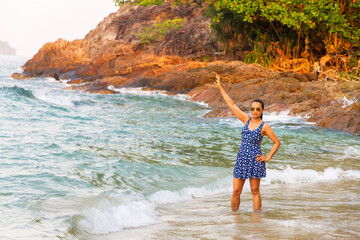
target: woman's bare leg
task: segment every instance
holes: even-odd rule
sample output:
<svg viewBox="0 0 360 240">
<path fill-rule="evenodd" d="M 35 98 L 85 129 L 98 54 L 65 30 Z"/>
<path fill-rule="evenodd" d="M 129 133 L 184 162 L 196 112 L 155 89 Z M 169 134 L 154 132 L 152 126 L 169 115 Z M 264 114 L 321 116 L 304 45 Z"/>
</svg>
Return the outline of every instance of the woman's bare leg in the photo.
<svg viewBox="0 0 360 240">
<path fill-rule="evenodd" d="M 233 178 L 233 193 L 231 199 L 231 207 L 233 211 L 234 211 L 238 210 L 240 203 L 240 195 L 242 191 L 244 183 L 245 183 L 245 179 L 243 179 Z"/>
<path fill-rule="evenodd" d="M 261 209 L 262 203 L 261 204 L 260 187 L 260 178 L 253 178 L 248 180 L 250 180 L 250 186 L 253 197 L 253 207 L 254 211 Z"/>
</svg>

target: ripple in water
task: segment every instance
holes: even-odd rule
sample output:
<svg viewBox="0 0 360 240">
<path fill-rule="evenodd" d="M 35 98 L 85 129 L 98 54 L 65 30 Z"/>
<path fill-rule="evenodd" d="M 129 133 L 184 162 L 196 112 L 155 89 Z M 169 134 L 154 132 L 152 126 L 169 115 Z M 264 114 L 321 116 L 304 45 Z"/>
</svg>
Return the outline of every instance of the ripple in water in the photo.
<svg viewBox="0 0 360 240">
<path fill-rule="evenodd" d="M 168 96 L 160 92 L 143 92 L 138 89 L 115 89 L 120 93 L 115 95 L 86 94 L 75 91 L 63 90 L 64 84 L 48 79 L 33 79 L 14 81 L 8 76 L 24 63 L 25 59 L 1 57 L 0 62 L 0 128 L 1 154 L 0 185 L 1 202 L 0 239 L 165 239 L 182 237 L 182 239 L 206 238 L 213 239 L 282 239 L 317 238 L 336 239 L 340 237 L 356 238 L 360 233 L 356 224 L 359 220 L 357 213 L 360 201 L 357 187 L 360 180 L 360 165 L 358 159 L 360 148 L 360 140 L 358 136 L 316 127 L 303 119 L 288 116 L 286 112 L 279 114 L 265 114 L 264 120 L 269 123 L 282 141 L 282 145 L 275 157 L 267 165 L 267 176 L 262 182 L 263 212 L 253 214 L 250 188 L 246 182 L 239 212 L 233 214 L 229 207 L 232 188 L 232 169 L 240 143 L 243 124 L 235 118 L 211 119 L 201 117 L 211 109 L 205 104 L 193 103 L 184 96 Z M 272 146 L 271 140 L 264 138 L 262 146 L 264 152 L 269 152 Z"/>
</svg>

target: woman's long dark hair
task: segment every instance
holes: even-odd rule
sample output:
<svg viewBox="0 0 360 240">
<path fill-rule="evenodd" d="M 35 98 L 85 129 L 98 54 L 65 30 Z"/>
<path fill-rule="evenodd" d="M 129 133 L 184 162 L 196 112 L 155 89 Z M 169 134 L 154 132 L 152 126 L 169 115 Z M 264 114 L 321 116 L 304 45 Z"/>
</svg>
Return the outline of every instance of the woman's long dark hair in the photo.
<svg viewBox="0 0 360 240">
<path fill-rule="evenodd" d="M 251 106 L 253 102 L 256 102 L 261 103 L 262 109 L 264 109 L 264 102 L 262 100 L 258 99 L 254 99 L 251 103 Z M 260 117 L 261 119 L 262 120 L 263 115 L 262 113 Z"/>
</svg>

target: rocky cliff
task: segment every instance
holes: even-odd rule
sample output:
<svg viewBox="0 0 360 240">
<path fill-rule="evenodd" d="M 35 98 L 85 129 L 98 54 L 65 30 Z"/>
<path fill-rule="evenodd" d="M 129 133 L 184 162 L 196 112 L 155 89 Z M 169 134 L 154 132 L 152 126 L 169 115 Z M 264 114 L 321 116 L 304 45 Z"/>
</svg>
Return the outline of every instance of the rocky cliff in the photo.
<svg viewBox="0 0 360 240">
<path fill-rule="evenodd" d="M 222 76 L 225 88 L 242 110 L 248 108 L 252 98 L 263 98 L 268 111 L 287 111 L 291 114 L 310 117 L 307 120 L 315 122 L 318 126 L 334 128 L 360 135 L 360 82 L 329 82 L 319 81 L 311 74 L 299 74 L 292 72 L 276 72 L 254 64 L 249 65 L 239 61 L 227 61 L 225 56 L 219 51 L 219 47 L 211 32 L 209 19 L 204 17 L 205 9 L 194 6 L 172 6 L 166 3 L 159 6 L 133 6 L 128 3 L 106 18 L 83 39 L 70 42 L 60 39 L 55 42 L 45 44 L 34 57 L 23 66 L 23 73 L 16 73 L 12 76 L 17 79 L 45 76 L 50 76 L 59 79 L 67 79 L 72 85 L 71 89 L 79 89 L 87 92 L 102 93 L 117 93 L 108 88 L 111 85 L 117 88 L 126 87 L 139 87 L 164 90 L 171 94 L 181 93 L 190 95 L 193 101 L 204 101 L 214 108 L 205 117 L 221 117 L 231 115 L 218 90 L 212 85 L 216 73 Z M 172 28 L 172 22 L 165 21 L 179 19 L 180 26 Z"/>
<path fill-rule="evenodd" d="M 3 41 L 0 40 L 0 55 L 16 55 L 16 50 L 12 47 L 7 42 Z"/>
</svg>

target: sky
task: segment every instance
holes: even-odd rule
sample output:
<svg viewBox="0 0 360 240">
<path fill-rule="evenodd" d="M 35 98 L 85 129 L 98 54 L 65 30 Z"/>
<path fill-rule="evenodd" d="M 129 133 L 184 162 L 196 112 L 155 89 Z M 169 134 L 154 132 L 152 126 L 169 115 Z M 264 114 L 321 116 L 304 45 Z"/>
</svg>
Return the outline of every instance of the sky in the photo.
<svg viewBox="0 0 360 240">
<path fill-rule="evenodd" d="M 75 39 L 82 39 L 91 30 L 95 28 L 101 21 L 111 13 L 118 10 L 112 0 L 0 0 L 0 40 L 7 42 L 16 49 L 17 55 L 32 57 L 45 43 L 55 41 L 60 38 L 71 41 Z"/>
</svg>

